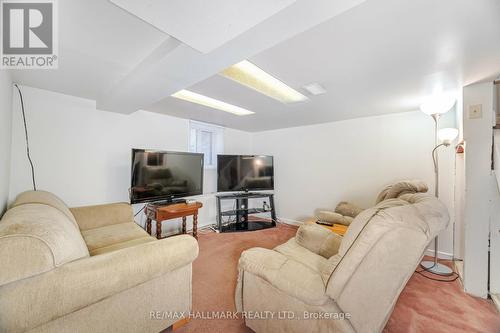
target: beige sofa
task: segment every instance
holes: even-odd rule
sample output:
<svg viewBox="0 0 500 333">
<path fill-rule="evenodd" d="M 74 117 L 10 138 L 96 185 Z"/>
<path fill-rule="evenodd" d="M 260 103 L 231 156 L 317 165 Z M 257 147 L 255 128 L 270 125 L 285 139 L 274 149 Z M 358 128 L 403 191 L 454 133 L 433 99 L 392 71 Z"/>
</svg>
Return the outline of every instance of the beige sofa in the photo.
<svg viewBox="0 0 500 333">
<path fill-rule="evenodd" d="M 42 191 L 31 191 L 20 194 L 0 222 L 0 332 L 159 332 L 179 320 L 172 312 L 185 313 L 191 310 L 191 275 L 192 261 L 198 256 L 198 245 L 193 237 L 185 235 L 158 240 L 150 236 L 133 221 L 131 205 L 123 203 L 69 209 L 60 199 L 50 193 Z"/>
<path fill-rule="evenodd" d="M 418 265 L 430 241 L 447 225 L 449 218 L 446 207 L 435 197 L 422 193 L 412 193 L 408 190 L 396 192 L 385 189 L 385 193 L 376 206 L 360 213 L 353 221 L 344 237 L 338 236 L 317 225 L 304 225 L 299 228 L 296 237 L 272 250 L 260 248 L 254 248 L 243 252 L 239 262 L 239 276 L 236 291 L 236 306 L 238 311 L 243 312 L 247 326 L 258 332 L 381 332 L 385 325 L 402 290 Z"/>
</svg>

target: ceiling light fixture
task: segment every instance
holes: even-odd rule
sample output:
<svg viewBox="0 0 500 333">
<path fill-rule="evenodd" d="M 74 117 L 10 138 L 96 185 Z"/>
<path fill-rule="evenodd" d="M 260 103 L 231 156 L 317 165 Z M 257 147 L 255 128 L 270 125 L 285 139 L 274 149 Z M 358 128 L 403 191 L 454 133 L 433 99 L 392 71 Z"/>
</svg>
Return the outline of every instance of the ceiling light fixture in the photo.
<svg viewBox="0 0 500 333">
<path fill-rule="evenodd" d="M 456 101 L 456 96 L 451 93 L 446 94 L 436 94 L 429 97 L 420 106 L 421 111 L 429 115 L 439 114 L 443 114 L 447 112 L 455 105 Z"/>
<path fill-rule="evenodd" d="M 231 113 L 240 116 L 254 114 L 254 112 L 248 110 L 234 105 L 199 94 L 193 92 L 188 90 L 181 90 L 170 96 L 176 98 L 215 109 L 222 111 Z"/>
<path fill-rule="evenodd" d="M 304 85 L 303 88 L 304 89 L 310 93 L 312 95 L 319 95 L 324 94 L 326 93 L 326 89 L 321 85 L 318 83 L 309 83 L 311 84 Z"/>
<path fill-rule="evenodd" d="M 453 140 L 454 140 L 458 137 L 459 131 L 457 128 L 443 128 L 438 131 L 438 137 L 441 142 L 446 146 L 449 146 Z"/>
<path fill-rule="evenodd" d="M 230 79 L 272 98 L 284 103 L 293 103 L 307 100 L 308 98 L 299 92 L 295 90 L 278 79 L 247 60 L 244 60 L 236 64 L 223 70 L 220 74 L 225 77 Z"/>
</svg>

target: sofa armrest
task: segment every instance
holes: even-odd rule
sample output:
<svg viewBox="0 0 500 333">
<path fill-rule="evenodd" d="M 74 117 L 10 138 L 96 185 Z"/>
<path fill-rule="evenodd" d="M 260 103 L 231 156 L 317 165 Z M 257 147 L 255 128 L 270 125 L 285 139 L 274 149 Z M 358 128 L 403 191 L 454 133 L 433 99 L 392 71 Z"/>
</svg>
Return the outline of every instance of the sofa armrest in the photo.
<svg viewBox="0 0 500 333">
<path fill-rule="evenodd" d="M 353 204 L 348 202 L 342 201 L 336 207 L 334 212 L 338 213 L 343 216 L 354 218 L 361 213 L 364 209 L 357 206 Z"/>
<path fill-rule="evenodd" d="M 182 235 L 139 245 L 71 262 L 46 273 L 11 283 L 0 287 L 0 331 L 25 331 L 44 323 L 73 312 L 131 288 L 190 264 L 198 256 L 198 244 L 192 236 Z M 189 279 L 184 283 L 192 283 Z"/>
<path fill-rule="evenodd" d="M 328 259 L 329 258 L 337 253 L 343 237 L 316 224 L 307 224 L 301 226 L 297 231 L 295 239 L 298 244 L 312 252 L 322 256 Z"/>
<path fill-rule="evenodd" d="M 75 219 L 81 231 L 105 226 L 115 224 L 130 222 L 134 222 L 132 206 L 127 203 L 113 203 L 110 204 L 69 208 Z"/>
<path fill-rule="evenodd" d="M 349 226 L 352 222 L 353 221 L 353 217 L 347 216 L 342 215 L 336 212 L 331 211 L 327 210 L 322 210 L 317 212 L 316 217 L 319 221 L 328 222 L 328 223 L 346 225 L 344 226 Z"/>
<path fill-rule="evenodd" d="M 253 248 L 243 252 L 239 260 L 239 265 L 240 275 L 250 273 L 259 277 L 271 284 L 278 289 L 300 300 L 305 303 L 313 305 L 321 305 L 326 303 L 330 299 L 325 293 L 326 288 L 320 274 L 312 269 L 277 252 L 272 250 L 261 248 Z M 242 285 L 238 287 L 244 287 L 244 283 Z"/>
</svg>

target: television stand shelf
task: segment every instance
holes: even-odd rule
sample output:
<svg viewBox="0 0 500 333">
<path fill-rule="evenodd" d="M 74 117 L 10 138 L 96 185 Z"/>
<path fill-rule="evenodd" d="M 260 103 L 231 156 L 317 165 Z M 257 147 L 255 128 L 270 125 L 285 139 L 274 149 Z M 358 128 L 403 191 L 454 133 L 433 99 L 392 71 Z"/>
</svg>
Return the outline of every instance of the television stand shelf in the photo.
<svg viewBox="0 0 500 333">
<path fill-rule="evenodd" d="M 240 193 L 222 194 L 216 195 L 217 205 L 217 231 L 222 232 L 253 231 L 274 227 L 276 226 L 276 217 L 274 203 L 274 195 L 270 193 L 245 192 L 247 193 Z M 249 199 L 261 199 L 263 198 L 268 198 L 269 202 L 269 208 L 248 208 L 248 203 Z M 221 206 L 221 202 L 225 200 L 235 200 L 235 206 L 237 209 L 222 211 Z M 236 216 L 235 221 L 223 226 L 222 216 Z M 249 215 L 264 213 L 270 213 L 270 218 L 265 218 L 251 217 L 249 220 Z"/>
</svg>

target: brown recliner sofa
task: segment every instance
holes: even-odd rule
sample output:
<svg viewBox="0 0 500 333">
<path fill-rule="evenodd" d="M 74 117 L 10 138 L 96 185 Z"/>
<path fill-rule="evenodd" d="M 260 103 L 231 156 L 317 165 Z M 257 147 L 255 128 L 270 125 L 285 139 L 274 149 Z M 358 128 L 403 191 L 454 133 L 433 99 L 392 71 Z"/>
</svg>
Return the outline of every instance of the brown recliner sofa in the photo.
<svg viewBox="0 0 500 333">
<path fill-rule="evenodd" d="M 427 187 L 420 182 L 402 182 L 387 187 L 380 194 L 374 207 L 364 210 L 353 220 L 343 238 L 315 224 L 301 226 L 294 238 L 272 250 L 261 248 L 253 248 L 243 252 L 239 262 L 239 274 L 235 298 L 237 310 L 244 314 L 246 325 L 257 332 L 381 332 L 387 321 L 402 290 L 418 265 L 430 241 L 448 225 L 449 217 L 446 207 L 435 197 L 421 192 L 427 191 Z"/>
<path fill-rule="evenodd" d="M 192 263 L 198 254 L 198 245 L 193 237 L 184 235 L 158 240 L 150 236 L 134 222 L 131 205 L 124 203 L 84 207 L 69 209 L 61 200 L 51 193 L 42 191 L 29 191 L 19 195 L 0 222 L 0 332 L 159 332 L 179 320 L 179 314 L 190 312 L 192 302 Z"/>
</svg>

